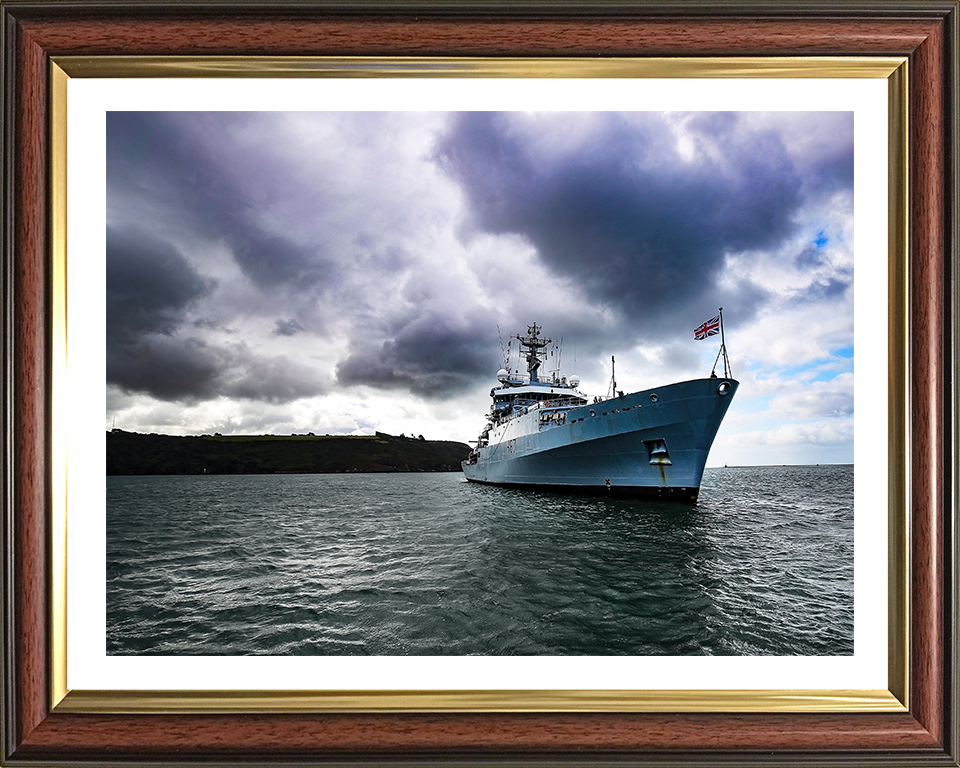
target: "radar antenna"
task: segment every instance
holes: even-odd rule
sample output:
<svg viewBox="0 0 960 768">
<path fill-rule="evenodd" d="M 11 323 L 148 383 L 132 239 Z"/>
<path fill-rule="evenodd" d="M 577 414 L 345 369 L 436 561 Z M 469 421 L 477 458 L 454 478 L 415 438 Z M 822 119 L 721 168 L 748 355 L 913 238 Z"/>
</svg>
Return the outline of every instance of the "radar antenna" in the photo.
<svg viewBox="0 0 960 768">
<path fill-rule="evenodd" d="M 535 323 L 528 326 L 527 336 L 517 335 L 510 337 L 518 340 L 521 357 L 526 351 L 527 370 L 530 376 L 531 384 L 539 381 L 537 372 L 546 356 L 543 348 L 552 343 L 552 339 L 540 338 L 541 327 Z"/>
</svg>

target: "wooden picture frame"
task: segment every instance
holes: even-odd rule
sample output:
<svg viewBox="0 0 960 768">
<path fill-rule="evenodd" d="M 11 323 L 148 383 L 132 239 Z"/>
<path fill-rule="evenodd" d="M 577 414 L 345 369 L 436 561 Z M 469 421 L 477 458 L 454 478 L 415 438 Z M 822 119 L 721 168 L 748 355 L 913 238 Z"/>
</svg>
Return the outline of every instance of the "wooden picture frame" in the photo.
<svg viewBox="0 0 960 768">
<path fill-rule="evenodd" d="M 958 2 L 925 2 L 645 3 L 425 3 L 107 2 L 0 2 L 3 19 L 3 385 L 4 404 L 3 739 L 0 761 L 12 765 L 187 763 L 436 764 L 514 763 L 958 765 L 957 592 L 957 78 Z M 867 712 L 704 711 L 673 705 L 659 711 L 496 711 L 438 711 L 354 712 L 257 711 L 257 704 L 229 713 L 171 705 L 129 713 L 58 706 L 54 645 L 58 619 L 50 592 L 59 587 L 50 542 L 57 487 L 51 418 L 51 379 L 58 357 L 52 248 L 64 223 L 56 209 L 51 147 L 59 139 L 51 129 L 57 58 L 118 56 L 222 57 L 627 57 L 904 57 L 908 63 L 908 183 L 904 191 L 908 227 L 891 231 L 906 240 L 907 281 L 891 294 L 905 316 L 906 403 L 902 486 L 907 508 L 905 621 L 909 629 L 902 659 L 892 653 L 891 676 L 907 679 L 906 708 Z"/>
</svg>

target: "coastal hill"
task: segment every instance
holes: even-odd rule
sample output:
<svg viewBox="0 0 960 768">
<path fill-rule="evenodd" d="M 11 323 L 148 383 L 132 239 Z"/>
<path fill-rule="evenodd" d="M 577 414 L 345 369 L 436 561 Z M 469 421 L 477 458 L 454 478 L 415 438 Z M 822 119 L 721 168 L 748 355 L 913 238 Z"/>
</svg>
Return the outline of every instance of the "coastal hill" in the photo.
<svg viewBox="0 0 960 768">
<path fill-rule="evenodd" d="M 106 433 L 107 457 L 107 475 L 328 473 L 357 472 L 444 472 L 461 471 L 460 463 L 471 450 L 467 444 L 448 441 L 429 441 L 419 437 L 394 436 L 378 432 L 375 436 L 301 435 L 223 436 L 219 434 L 187 437 L 136 433 L 115 429 Z"/>
</svg>

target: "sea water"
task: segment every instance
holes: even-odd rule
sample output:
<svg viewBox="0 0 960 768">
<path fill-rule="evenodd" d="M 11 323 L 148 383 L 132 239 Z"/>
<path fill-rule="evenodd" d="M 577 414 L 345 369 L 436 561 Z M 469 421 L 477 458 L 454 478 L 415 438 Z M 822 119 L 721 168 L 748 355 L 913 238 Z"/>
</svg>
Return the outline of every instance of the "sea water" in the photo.
<svg viewBox="0 0 960 768">
<path fill-rule="evenodd" d="M 327 655 L 660 655 L 836 655 L 853 653 L 853 467 L 848 465 L 706 469 L 698 503 L 691 505 L 511 490 L 468 483 L 458 473 L 107 477 L 107 650 L 108 654 Z"/>
</svg>

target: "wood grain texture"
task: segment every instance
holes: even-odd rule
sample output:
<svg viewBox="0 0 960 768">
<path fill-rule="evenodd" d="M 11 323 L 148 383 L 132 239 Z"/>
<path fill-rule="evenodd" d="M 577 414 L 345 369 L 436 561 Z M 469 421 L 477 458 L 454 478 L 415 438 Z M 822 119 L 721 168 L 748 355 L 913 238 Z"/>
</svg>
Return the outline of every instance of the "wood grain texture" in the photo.
<svg viewBox="0 0 960 768">
<path fill-rule="evenodd" d="M 16 554 L 15 581 L 18 732 L 22 740 L 46 715 L 46 654 L 47 632 L 46 609 L 46 514 L 48 500 L 46 477 L 47 326 L 46 233 L 46 63 L 43 49 L 26 41 L 17 47 L 17 65 L 23 84 L 18 93 L 17 128 L 19 140 L 16 167 L 19 197 L 16 204 L 14 284 L 16 303 L 13 346 L 15 419 L 14 424 L 14 504 L 17 524 L 14 545 Z"/>
<path fill-rule="evenodd" d="M 775 51 L 781 55 L 825 55 L 833 53 L 880 55 L 892 51 L 912 51 L 929 37 L 936 23 L 924 18 L 896 22 L 865 21 L 851 35 L 850 24 L 838 19 L 815 19 L 787 27 L 782 21 L 741 19 L 652 19 L 639 24 L 632 19 L 540 20 L 511 23 L 493 20 L 421 19 L 409 22 L 392 19 L 233 19 L 99 19 L 23 21 L 25 34 L 52 55 L 92 55 L 122 52 L 141 55 L 170 53 L 272 55 L 398 55 L 595 56 L 743 55 Z"/>
<path fill-rule="evenodd" d="M 899 749 L 936 748 L 936 741 L 909 715 L 810 716 L 768 715 L 721 716 L 715 715 L 417 715 L 407 715 L 243 716 L 165 716 L 137 717 L 68 715 L 51 717 L 31 734 L 22 754 L 50 755 L 61 749 L 89 749 L 93 744 L 102 752 L 116 755 L 153 754 L 189 747 L 205 754 L 227 755 L 265 750 L 292 755 L 320 752 L 357 751 L 373 747 L 386 752 L 472 750 L 508 752 L 519 751 L 681 750 L 699 751 Z"/>
<path fill-rule="evenodd" d="M 70 6 L 56 14 L 25 10 L 16 23 L 18 116 L 15 133 L 19 179 L 16 201 L 16 556 L 16 759 L 38 763 L 61 760 L 233 759 L 237 760 L 298 759 L 422 761 L 512 756 L 529 760 L 663 760 L 696 754 L 698 763 L 721 762 L 734 755 L 759 763 L 779 753 L 781 762 L 844 762 L 859 758 L 877 764 L 957 764 L 943 749 L 947 713 L 943 683 L 946 675 L 944 593 L 946 474 L 950 456 L 944 429 L 950 418 L 944 311 L 950 250 L 944 198 L 947 162 L 944 144 L 951 127 L 945 123 L 948 67 L 944 17 L 928 13 L 864 17 L 855 23 L 843 18 L 544 18 L 354 17 L 305 12 L 289 18 L 223 13 L 216 17 L 135 16 L 127 9 L 97 16 Z M 134 54 L 635 56 L 688 55 L 744 55 L 760 53 L 781 55 L 836 54 L 911 56 L 911 256 L 912 391 L 911 498 L 913 514 L 912 712 L 905 715 L 358 715 L 115 716 L 48 714 L 45 532 L 48 490 L 45 476 L 48 303 L 46 268 L 46 65 L 50 55 Z"/>
<path fill-rule="evenodd" d="M 911 502 L 913 514 L 912 547 L 913 586 L 911 691 L 913 715 L 939 742 L 944 735 L 943 686 L 943 643 L 944 485 L 945 459 L 944 454 L 945 392 L 949 390 L 949 373 L 943 368 L 945 358 L 944 293 L 946 276 L 943 186 L 945 177 L 943 107 L 939 94 L 943 93 L 945 65 L 942 30 L 936 29 L 914 55 L 911 100 L 911 216 L 912 282 L 910 290 L 912 341 L 912 497 Z"/>
</svg>

